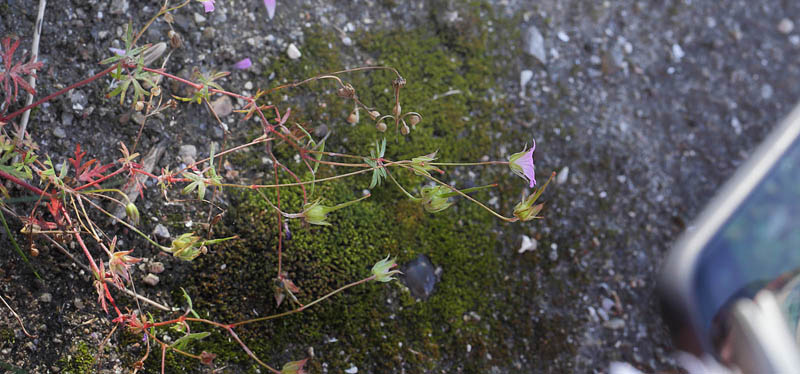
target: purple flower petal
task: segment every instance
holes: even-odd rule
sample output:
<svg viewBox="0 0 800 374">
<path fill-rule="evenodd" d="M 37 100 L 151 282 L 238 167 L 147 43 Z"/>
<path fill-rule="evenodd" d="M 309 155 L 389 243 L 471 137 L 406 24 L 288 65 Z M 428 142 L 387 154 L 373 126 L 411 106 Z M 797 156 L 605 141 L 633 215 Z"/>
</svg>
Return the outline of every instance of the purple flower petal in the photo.
<svg viewBox="0 0 800 374">
<path fill-rule="evenodd" d="M 207 13 L 211 12 L 215 10 L 215 0 L 208 0 L 206 1 L 202 1 L 202 3 L 204 7 L 205 12 Z"/>
<path fill-rule="evenodd" d="M 512 171 L 519 176 L 529 181 L 529 187 L 533 188 L 536 183 L 533 155 L 535 148 L 535 141 L 534 139 L 533 146 L 530 150 L 524 150 L 521 152 L 513 154 L 509 159 L 509 165 Z"/>
<path fill-rule="evenodd" d="M 233 65 L 234 68 L 239 69 L 246 69 L 252 66 L 252 62 L 248 57 L 237 62 Z"/>
<path fill-rule="evenodd" d="M 116 54 L 121 56 L 125 55 L 126 51 L 124 49 L 114 48 L 109 48 L 110 51 Z"/>
<path fill-rule="evenodd" d="M 267 10 L 269 18 L 273 19 L 275 11 L 276 4 L 276 0 L 264 0 L 264 4 Z"/>
</svg>

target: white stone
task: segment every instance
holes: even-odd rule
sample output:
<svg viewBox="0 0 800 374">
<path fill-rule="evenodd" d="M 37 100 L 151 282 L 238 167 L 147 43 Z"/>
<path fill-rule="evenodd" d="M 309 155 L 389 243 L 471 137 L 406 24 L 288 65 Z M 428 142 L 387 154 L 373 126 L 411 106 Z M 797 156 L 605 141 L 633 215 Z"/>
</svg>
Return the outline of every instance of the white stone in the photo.
<svg viewBox="0 0 800 374">
<path fill-rule="evenodd" d="M 570 38 L 569 37 L 565 32 L 561 31 L 559 31 L 557 35 L 558 39 L 564 42 L 569 42 Z"/>
<path fill-rule="evenodd" d="M 570 167 L 566 166 L 559 172 L 558 173 L 556 179 L 556 183 L 559 184 L 564 184 L 568 181 L 569 173 L 569 168 Z"/>
<path fill-rule="evenodd" d="M 676 61 L 680 61 L 685 55 L 685 53 L 680 45 L 676 43 L 672 45 L 672 54 L 675 60 Z"/>
<path fill-rule="evenodd" d="M 782 34 L 787 34 L 791 33 L 794 27 L 794 23 L 789 19 L 788 18 L 784 18 L 779 22 L 778 27 L 779 32 L 784 33 Z"/>
<path fill-rule="evenodd" d="M 523 97 L 525 96 L 526 87 L 527 83 L 531 80 L 533 76 L 533 72 L 530 70 L 522 70 L 520 73 L 520 96 Z"/>
<path fill-rule="evenodd" d="M 522 235 L 522 242 L 520 248 L 518 249 L 518 253 L 523 253 L 527 251 L 532 251 L 536 250 L 538 246 L 538 242 L 534 239 L 532 239 L 526 235 Z"/>
<path fill-rule="evenodd" d="M 293 60 L 295 60 L 299 59 L 302 55 L 300 51 L 294 43 L 290 43 L 288 47 L 286 52 L 288 57 Z"/>
<path fill-rule="evenodd" d="M 526 53 L 536 58 L 543 63 L 547 63 L 547 58 L 545 49 L 544 44 L 544 40 L 542 35 L 538 29 L 534 26 L 530 26 L 527 31 L 525 37 L 525 45 L 524 49 Z"/>
<path fill-rule="evenodd" d="M 144 283 L 150 286 L 156 286 L 159 282 L 159 277 L 154 274 L 147 274 L 143 279 Z"/>
</svg>

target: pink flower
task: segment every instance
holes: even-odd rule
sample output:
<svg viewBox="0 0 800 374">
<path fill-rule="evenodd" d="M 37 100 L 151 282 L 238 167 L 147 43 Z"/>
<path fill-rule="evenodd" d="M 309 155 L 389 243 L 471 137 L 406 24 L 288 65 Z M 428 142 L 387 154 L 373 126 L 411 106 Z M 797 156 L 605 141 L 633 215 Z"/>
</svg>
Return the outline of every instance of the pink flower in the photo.
<svg viewBox="0 0 800 374">
<path fill-rule="evenodd" d="M 203 4 L 205 12 L 207 13 L 211 12 L 215 10 L 215 0 L 207 0 L 205 1 L 201 1 L 202 5 Z"/>
<path fill-rule="evenodd" d="M 535 148 L 535 141 L 534 139 L 532 148 L 529 150 L 524 150 L 521 152 L 513 154 L 509 158 L 509 166 L 512 172 L 521 177 L 529 181 L 531 189 L 536 183 L 533 156 Z"/>
<path fill-rule="evenodd" d="M 273 19 L 275 11 L 276 4 L 276 0 L 264 0 L 264 4 L 267 10 L 269 18 Z"/>
<path fill-rule="evenodd" d="M 252 62 L 248 57 L 237 62 L 233 65 L 234 68 L 239 69 L 246 69 L 252 66 Z"/>
<path fill-rule="evenodd" d="M 122 56 L 124 56 L 126 53 L 127 52 L 123 49 L 115 48 L 112 47 L 108 49 L 117 55 Z"/>
</svg>

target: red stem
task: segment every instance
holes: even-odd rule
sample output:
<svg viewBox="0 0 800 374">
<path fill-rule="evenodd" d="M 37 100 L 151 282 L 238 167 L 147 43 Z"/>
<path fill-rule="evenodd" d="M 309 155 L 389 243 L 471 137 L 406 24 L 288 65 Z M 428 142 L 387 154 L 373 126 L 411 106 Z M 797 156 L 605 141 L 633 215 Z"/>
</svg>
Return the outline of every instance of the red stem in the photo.
<svg viewBox="0 0 800 374">
<path fill-rule="evenodd" d="M 46 192 L 24 181 L 5 172 L 0 171 L 0 177 L 8 180 L 40 196 L 52 197 L 52 194 Z"/>
<path fill-rule="evenodd" d="M 87 84 L 108 74 L 116 68 L 119 64 L 115 64 L 98 73 L 93 76 L 71 85 L 45 97 L 31 104 L 8 115 L 2 118 L 0 121 L 7 122 L 28 110 L 36 107 L 70 90 Z"/>
</svg>

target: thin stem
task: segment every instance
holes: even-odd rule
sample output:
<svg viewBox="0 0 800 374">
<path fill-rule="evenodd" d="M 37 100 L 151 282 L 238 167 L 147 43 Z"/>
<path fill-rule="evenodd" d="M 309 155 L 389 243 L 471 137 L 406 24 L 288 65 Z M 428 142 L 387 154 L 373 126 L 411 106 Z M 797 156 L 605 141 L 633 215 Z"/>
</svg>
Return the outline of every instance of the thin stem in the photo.
<svg viewBox="0 0 800 374">
<path fill-rule="evenodd" d="M 11 242 L 15 249 L 26 264 L 35 275 L 38 279 L 42 280 L 41 276 L 40 276 L 27 257 L 21 249 L 14 237 L 8 225 L 4 215 L 0 209 L 0 221 L 1 221 Z"/>
<path fill-rule="evenodd" d="M 515 222 L 519 220 L 516 217 L 512 218 L 506 217 L 496 212 L 479 201 L 466 194 L 462 192 L 456 188 L 446 183 L 439 180 L 432 176 L 424 176 L 427 178 L 441 185 L 445 186 L 449 188 L 454 192 L 462 196 L 486 210 L 497 217 L 507 222 Z M 402 167 L 410 169 L 410 168 L 406 166 L 402 166 Z"/>
<path fill-rule="evenodd" d="M 185 6 L 191 2 L 191 0 L 186 0 L 185 2 L 179 5 L 172 8 L 166 8 L 166 3 L 156 15 L 151 18 L 139 32 L 132 41 L 132 45 L 135 45 L 138 40 L 144 33 L 154 21 L 164 14 L 171 11 L 176 10 Z"/>
<path fill-rule="evenodd" d="M 0 171 L 0 177 L 8 180 L 40 196 L 52 197 L 52 195 L 20 179 L 5 172 Z"/>
<path fill-rule="evenodd" d="M 285 312 L 268 316 L 237 322 L 230 325 L 231 328 L 242 325 L 263 321 L 274 319 L 301 312 L 322 301 L 334 295 L 347 289 L 367 282 L 375 279 L 375 275 L 351 283 L 341 287 L 301 307 Z M 191 320 L 189 317 L 187 320 Z"/>
<path fill-rule="evenodd" d="M 384 168 L 384 169 L 391 179 L 406 196 L 413 200 L 416 200 L 417 198 L 404 189 L 388 170 L 389 169 Z"/>
<path fill-rule="evenodd" d="M 483 162 L 461 163 L 451 163 L 435 162 L 431 162 L 425 163 L 429 165 L 444 166 L 467 166 L 490 165 L 506 165 L 510 163 L 507 161 L 487 161 Z"/>
<path fill-rule="evenodd" d="M 31 52 L 31 61 L 37 61 L 39 54 L 39 46 L 42 27 L 45 8 L 46 8 L 46 0 L 39 0 L 36 22 L 35 24 Z M 23 112 L 23 116 L 20 122 L 20 130 L 17 136 L 17 143 L 23 139 L 29 119 L 30 114 L 30 110 Z M 28 82 L 29 86 L 35 89 L 36 85 L 35 70 L 29 75 Z M 30 105 L 33 101 L 33 94 L 29 93 L 26 100 L 26 105 Z"/>
<path fill-rule="evenodd" d="M 134 226 L 115 216 L 109 212 L 105 210 L 97 204 L 87 199 L 86 201 L 88 202 L 97 209 L 104 214 L 108 216 L 117 222 L 125 226 L 133 231 L 161 250 L 168 251 L 170 248 L 162 246 L 153 240 L 147 235 L 142 232 Z M 95 195 L 97 196 L 108 197 L 101 194 Z"/>
<path fill-rule="evenodd" d="M 117 68 L 118 64 L 113 64 L 104 70 L 88 78 L 64 88 L 49 95 L 6 116 L 1 119 L 2 122 L 8 122 L 12 119 L 20 115 L 26 111 L 65 93 L 72 89 L 88 84 L 108 74 L 112 71 Z"/>
<path fill-rule="evenodd" d="M 238 336 L 233 330 L 233 328 L 229 326 L 226 329 L 229 333 L 239 344 L 242 348 L 248 355 L 250 357 L 258 363 L 272 372 L 276 374 L 281 374 L 282 372 L 268 365 L 260 360 L 249 348 Z"/>
<path fill-rule="evenodd" d="M 12 314 L 17 320 L 21 327 L 24 334 L 30 338 L 35 338 L 38 336 L 29 334 L 25 328 L 25 327 L 21 318 L 20 317 L 12 307 L 8 304 L 4 298 L 0 294 L 0 299 L 7 308 L 9 309 Z"/>
</svg>

